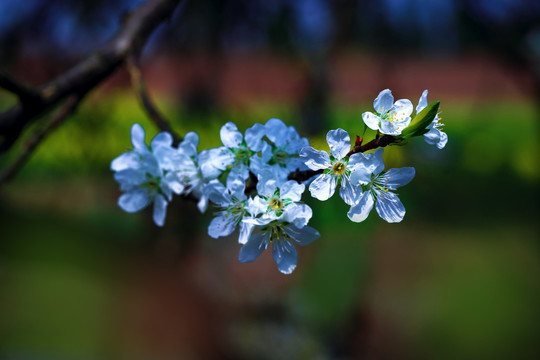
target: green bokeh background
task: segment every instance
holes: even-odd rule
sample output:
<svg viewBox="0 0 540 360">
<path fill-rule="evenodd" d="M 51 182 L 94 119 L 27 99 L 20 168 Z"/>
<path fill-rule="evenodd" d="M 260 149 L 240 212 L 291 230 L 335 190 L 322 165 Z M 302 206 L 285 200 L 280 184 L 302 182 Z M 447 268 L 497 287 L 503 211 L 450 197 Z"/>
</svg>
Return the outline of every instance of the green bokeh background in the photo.
<svg viewBox="0 0 540 360">
<path fill-rule="evenodd" d="M 147 140 L 157 132 L 128 89 L 91 96 L 65 124 L 41 145 L 15 181 L 8 184 L 1 191 L 0 300 L 0 347 L 9 358 L 268 358 L 332 358 L 339 355 L 391 359 L 531 359 L 539 355 L 537 344 L 540 314 L 537 183 L 539 179 L 537 110 L 533 101 L 520 100 L 472 102 L 441 99 L 449 144 L 443 151 L 427 145 L 420 137 L 406 145 L 387 148 L 384 155 L 387 167 L 414 166 L 418 174 L 412 183 L 398 191 L 408 213 L 401 224 L 387 224 L 374 214 L 365 222 L 357 225 L 346 218 L 347 207 L 338 197 L 322 203 L 307 198 L 314 211 L 312 225 L 320 231 L 321 239 L 300 251 L 298 268 L 291 277 L 279 274 L 268 254 L 251 264 L 238 264 L 236 238 L 210 240 L 205 229 L 212 214 L 197 215 L 194 204 L 177 199 L 170 208 L 164 229 L 152 225 L 149 211 L 126 215 L 115 204 L 119 193 L 108 167 L 111 159 L 129 148 L 129 129 L 135 121 L 147 128 Z M 235 121 L 241 130 L 274 116 L 301 127 L 294 106 L 254 102 L 241 110 L 225 106 L 203 115 L 190 113 L 162 94 L 157 103 L 181 134 L 191 129 L 200 133 L 201 149 L 219 145 L 219 127 L 227 121 Z M 361 113 L 372 107 L 367 98 L 365 104 L 329 106 L 330 128 L 342 127 L 353 134 L 362 132 Z M 313 146 L 325 149 L 324 133 L 312 138 Z"/>
</svg>

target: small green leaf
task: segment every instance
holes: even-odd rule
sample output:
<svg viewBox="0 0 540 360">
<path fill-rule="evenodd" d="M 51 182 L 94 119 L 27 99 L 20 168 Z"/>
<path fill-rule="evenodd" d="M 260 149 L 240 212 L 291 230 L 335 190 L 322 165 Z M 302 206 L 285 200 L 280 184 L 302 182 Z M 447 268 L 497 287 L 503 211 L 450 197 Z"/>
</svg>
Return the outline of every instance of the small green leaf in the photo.
<svg viewBox="0 0 540 360">
<path fill-rule="evenodd" d="M 440 102 L 436 101 L 429 105 L 413 118 L 410 125 L 403 131 L 399 138 L 406 139 L 417 136 L 421 136 L 429 131 L 426 127 L 432 122 L 437 114 L 439 108 Z"/>
</svg>

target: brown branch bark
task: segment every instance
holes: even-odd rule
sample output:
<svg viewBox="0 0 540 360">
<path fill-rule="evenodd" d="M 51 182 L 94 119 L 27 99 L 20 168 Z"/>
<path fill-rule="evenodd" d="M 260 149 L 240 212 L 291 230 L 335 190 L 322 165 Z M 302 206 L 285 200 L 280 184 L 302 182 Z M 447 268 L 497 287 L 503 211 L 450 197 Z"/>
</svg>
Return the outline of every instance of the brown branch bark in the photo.
<svg viewBox="0 0 540 360">
<path fill-rule="evenodd" d="M 23 84 L 18 82 L 12 78 L 4 74 L 0 74 L 0 87 L 18 96 L 19 100 L 24 103 L 35 102 L 40 100 L 39 93 L 30 88 Z"/>
<path fill-rule="evenodd" d="M 64 73 L 47 83 L 33 90 L 39 96 L 31 103 L 22 101 L 0 115 L 0 151 L 5 151 L 11 148 L 20 135 L 23 129 L 39 117 L 57 106 L 65 99 L 71 96 L 75 96 L 81 99 L 90 91 L 107 78 L 122 64 L 131 52 L 140 50 L 147 41 L 151 33 L 165 20 L 170 17 L 177 6 L 183 0 L 150 0 L 131 13 L 127 15 L 120 30 L 100 49 Z"/>
<path fill-rule="evenodd" d="M 169 122 L 164 118 L 151 99 L 151 98 L 147 91 L 146 85 L 143 78 L 141 69 L 139 64 L 139 60 L 135 53 L 131 53 L 126 59 L 126 67 L 130 76 L 132 86 L 136 93 L 137 97 L 143 108 L 159 129 L 163 131 L 169 132 L 172 136 L 175 144 L 179 144 L 182 139 L 172 128 Z"/>
<path fill-rule="evenodd" d="M 68 117 L 68 116 L 74 112 L 80 101 L 80 97 L 72 96 L 65 103 L 62 109 L 52 117 L 51 121 L 45 126 L 37 130 L 28 137 L 23 146 L 23 149 L 13 162 L 3 169 L 0 173 L 0 185 L 10 180 L 23 166 L 40 143 Z"/>
</svg>

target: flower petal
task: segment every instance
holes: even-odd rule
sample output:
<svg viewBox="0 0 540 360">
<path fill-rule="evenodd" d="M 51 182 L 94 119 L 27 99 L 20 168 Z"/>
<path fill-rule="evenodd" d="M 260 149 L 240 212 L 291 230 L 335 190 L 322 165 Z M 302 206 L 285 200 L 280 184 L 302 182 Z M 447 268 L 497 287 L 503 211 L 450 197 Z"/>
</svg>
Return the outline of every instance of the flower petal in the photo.
<svg viewBox="0 0 540 360">
<path fill-rule="evenodd" d="M 349 179 L 342 178 L 341 182 L 340 193 L 341 198 L 342 198 L 347 205 L 353 205 L 355 201 L 358 197 L 362 190 L 360 185 L 353 185 Z"/>
<path fill-rule="evenodd" d="M 448 137 L 446 133 L 442 132 L 440 132 L 440 139 L 438 143 L 436 144 L 437 148 L 441 149 L 445 147 L 448 141 Z"/>
<path fill-rule="evenodd" d="M 394 99 L 390 90 L 389 89 L 385 89 L 379 93 L 373 104 L 374 108 L 377 112 L 377 113 L 381 114 L 389 110 L 390 110 L 394 103 Z"/>
<path fill-rule="evenodd" d="M 154 200 L 153 219 L 155 224 L 159 226 L 163 226 L 166 218 L 167 201 L 164 196 L 163 196 L 159 194 L 155 196 Z"/>
<path fill-rule="evenodd" d="M 218 216 L 213 218 L 209 225 L 208 230 L 208 234 L 213 238 L 222 237 L 230 235 L 234 231 L 236 227 L 236 223 L 233 217 L 229 216 Z"/>
<path fill-rule="evenodd" d="M 145 143 L 145 132 L 143 128 L 140 124 L 136 123 L 132 125 L 131 132 L 131 141 L 134 148 L 138 151 L 148 151 L 147 147 Z"/>
<path fill-rule="evenodd" d="M 196 156 L 197 154 L 197 148 L 199 141 L 199 137 L 197 133 L 193 132 L 189 132 L 185 134 L 183 141 L 179 144 L 178 148 L 179 152 L 180 152 L 190 157 L 192 156 Z"/>
<path fill-rule="evenodd" d="M 400 222 L 403 218 L 405 214 L 405 209 L 403 205 L 396 194 L 389 191 L 387 192 L 380 192 L 376 202 L 375 207 L 380 217 L 386 221 L 390 223 L 395 223 Z"/>
<path fill-rule="evenodd" d="M 111 170 L 115 171 L 119 171 L 124 170 L 130 168 L 137 168 L 139 164 L 139 156 L 135 151 L 130 151 L 122 154 L 116 158 L 111 162 Z"/>
<path fill-rule="evenodd" d="M 428 104 L 427 100 L 428 90 L 424 90 L 419 100 L 418 104 L 416 108 L 416 114 L 420 113 Z"/>
<path fill-rule="evenodd" d="M 159 147 L 171 147 L 173 142 L 173 139 L 170 133 L 166 132 L 161 132 L 157 134 L 156 134 L 152 140 L 151 142 L 151 146 L 152 150 L 156 150 Z"/>
<path fill-rule="evenodd" d="M 412 167 L 405 167 L 401 168 L 395 168 L 391 169 L 382 176 L 385 178 L 385 185 L 388 189 L 393 190 L 397 189 L 398 187 L 403 186 L 407 184 L 414 178 L 415 174 L 415 169 Z"/>
<path fill-rule="evenodd" d="M 199 165 L 201 169 L 202 174 L 204 178 L 210 179 L 218 177 L 227 167 L 233 163 L 234 159 L 234 154 L 226 147 L 220 147 L 202 151 L 199 155 Z"/>
<path fill-rule="evenodd" d="M 197 206 L 200 212 L 203 213 L 205 212 L 208 206 L 208 198 L 207 196 L 203 194 L 200 198 L 197 204 Z"/>
<path fill-rule="evenodd" d="M 257 123 L 246 130 L 245 134 L 245 138 L 246 144 L 248 148 L 256 152 L 261 150 L 263 143 L 262 139 L 265 134 L 265 127 L 261 124 Z"/>
<path fill-rule="evenodd" d="M 303 246 L 307 245 L 311 243 L 320 237 L 319 232 L 313 228 L 309 226 L 305 226 L 300 229 L 293 225 L 285 228 L 284 231 L 298 244 Z"/>
<path fill-rule="evenodd" d="M 239 226 L 240 230 L 239 233 L 239 240 L 238 240 L 240 244 L 246 244 L 248 240 L 251 235 L 255 225 L 250 223 L 245 222 L 241 222 Z"/>
<path fill-rule="evenodd" d="M 310 146 L 305 146 L 307 147 L 302 148 L 300 152 L 300 156 L 304 162 L 306 166 L 312 170 L 316 170 L 327 169 L 331 164 L 330 158 L 327 152 L 321 151 L 316 150 Z"/>
<path fill-rule="evenodd" d="M 290 223 L 294 224 L 298 228 L 302 228 L 307 225 L 313 214 L 312 210 L 309 206 L 305 204 L 301 204 L 293 203 L 286 207 L 284 214 L 280 217 L 281 221 Z"/>
<path fill-rule="evenodd" d="M 380 132 L 386 135 L 394 135 L 392 136 L 400 135 L 402 129 L 398 128 L 397 124 L 394 122 L 387 120 L 382 120 L 380 126 Z"/>
<path fill-rule="evenodd" d="M 338 160 L 342 160 L 350 150 L 351 145 L 350 141 L 350 137 L 348 133 L 344 130 L 339 128 L 335 130 L 330 130 L 327 134 L 326 139 L 328 143 L 330 150 L 331 155 Z"/>
<path fill-rule="evenodd" d="M 119 197 L 118 204 L 123 210 L 129 213 L 134 213 L 144 208 L 151 202 L 151 198 L 145 190 L 141 189 L 137 189 L 123 194 Z"/>
<path fill-rule="evenodd" d="M 211 181 L 204 185 L 203 192 L 208 198 L 209 200 L 218 205 L 223 206 L 227 206 L 232 203 L 231 197 L 225 186 L 221 182 L 216 179 L 211 180 Z"/>
<path fill-rule="evenodd" d="M 392 107 L 392 110 L 395 112 L 393 118 L 394 116 L 395 121 L 402 121 L 407 117 L 411 115 L 413 111 L 413 105 L 411 101 L 407 99 L 398 99 Z"/>
<path fill-rule="evenodd" d="M 114 178 L 118 183 L 122 185 L 123 189 L 129 188 L 130 187 L 139 186 L 146 182 L 146 174 L 142 171 L 129 168 L 124 170 L 118 171 L 114 174 Z"/>
<path fill-rule="evenodd" d="M 311 195 L 319 200 L 324 201 L 330 198 L 334 194 L 336 186 L 336 181 L 335 177 L 329 174 L 321 174 L 316 177 L 314 181 L 310 184 L 309 188 Z"/>
<path fill-rule="evenodd" d="M 259 232 L 251 235 L 249 239 L 246 244 L 241 247 L 239 253 L 239 262 L 243 263 L 250 262 L 254 261 L 265 249 L 264 241 L 268 234 L 264 232 Z"/>
<path fill-rule="evenodd" d="M 293 180 L 289 180 L 291 181 L 286 181 L 280 188 L 280 198 L 285 199 L 289 199 L 295 202 L 300 201 L 301 199 L 302 193 L 303 193 L 305 189 L 305 185 L 304 184 L 300 184 Z"/>
<path fill-rule="evenodd" d="M 374 204 L 374 200 L 370 192 L 371 191 L 364 191 L 360 196 L 356 204 L 351 207 L 347 215 L 351 221 L 356 222 L 361 222 L 365 220 L 368 216 L 372 209 Z"/>
<path fill-rule="evenodd" d="M 367 126 L 371 129 L 374 130 L 378 130 L 381 119 L 380 117 L 370 112 L 364 112 L 362 115 L 362 119 L 366 125 Z"/>
<path fill-rule="evenodd" d="M 272 251 L 273 257 L 277 264 L 279 271 L 285 274 L 290 274 L 293 272 L 297 265 L 298 258 L 296 249 L 292 242 L 285 240 L 276 240 L 273 242 Z"/>
<path fill-rule="evenodd" d="M 242 142 L 243 138 L 242 134 L 238 131 L 237 126 L 231 122 L 227 122 L 220 130 L 220 137 L 223 145 L 229 148 L 237 148 Z"/>
<path fill-rule="evenodd" d="M 276 147 L 280 147 L 286 144 L 288 137 L 288 129 L 282 120 L 276 118 L 272 118 L 267 121 L 264 126 L 266 131 L 266 135 L 270 141 L 272 141 Z"/>
</svg>

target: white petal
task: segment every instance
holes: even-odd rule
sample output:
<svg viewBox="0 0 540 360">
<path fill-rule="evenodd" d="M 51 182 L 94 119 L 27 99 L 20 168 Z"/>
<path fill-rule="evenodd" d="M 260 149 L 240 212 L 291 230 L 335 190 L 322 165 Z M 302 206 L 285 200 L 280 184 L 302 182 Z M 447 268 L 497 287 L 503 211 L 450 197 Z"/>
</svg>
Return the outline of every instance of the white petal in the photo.
<svg viewBox="0 0 540 360">
<path fill-rule="evenodd" d="M 274 248 L 280 247 L 279 256 L 277 260 L 275 255 L 273 260 L 276 260 L 277 265 L 280 272 L 287 275 L 291 274 L 296 268 L 296 266 L 298 263 L 298 254 L 296 251 L 296 249 L 292 243 L 288 241 L 281 241 L 282 244 L 274 243 L 273 249 Z"/>
<path fill-rule="evenodd" d="M 329 174 L 321 174 L 316 177 L 314 181 L 310 184 L 309 188 L 311 195 L 319 200 L 324 201 L 330 198 L 334 194 L 336 186 L 336 180 L 334 176 Z"/>
<path fill-rule="evenodd" d="M 440 141 L 436 144 L 437 148 L 441 149 L 445 147 L 448 141 L 448 137 L 446 133 L 442 132 L 439 133 L 441 134 Z"/>
<path fill-rule="evenodd" d="M 297 265 L 298 258 L 296 249 L 294 245 L 290 241 L 286 240 L 279 241 L 273 241 L 272 251 L 273 257 L 277 264 L 279 271 L 285 274 L 290 274 L 293 272 Z"/>
<path fill-rule="evenodd" d="M 127 169 L 116 172 L 114 175 L 114 179 L 119 183 L 125 187 L 134 186 L 139 186 L 146 182 L 146 176 L 144 172 L 139 170 L 131 169 Z"/>
<path fill-rule="evenodd" d="M 246 144 L 250 149 L 257 152 L 261 150 L 263 143 L 262 139 L 265 134 L 265 127 L 261 124 L 257 123 L 246 130 L 245 134 L 245 138 Z"/>
<path fill-rule="evenodd" d="M 342 183 L 340 189 L 340 195 L 341 197 L 347 205 L 353 205 L 355 201 L 358 197 L 359 195 L 359 191 L 361 194 L 362 190 L 360 185 L 353 186 L 350 181 L 346 179 L 342 179 L 341 181 Z"/>
<path fill-rule="evenodd" d="M 167 201 L 162 195 L 158 194 L 155 198 L 154 200 L 153 219 L 156 225 L 161 226 L 163 226 L 165 221 L 166 215 Z"/>
<path fill-rule="evenodd" d="M 352 184 L 366 184 L 370 182 L 371 178 L 371 174 L 377 174 L 381 172 L 384 168 L 384 164 L 382 158 L 383 149 L 379 148 L 373 153 L 364 153 L 366 154 L 359 153 L 353 154 L 350 159 L 349 164 L 352 172 L 350 176 Z"/>
<path fill-rule="evenodd" d="M 115 171 L 119 171 L 124 170 L 130 168 L 137 168 L 139 164 L 139 156 L 136 152 L 130 151 L 120 155 L 111 162 L 111 170 Z"/>
<path fill-rule="evenodd" d="M 351 145 L 350 140 L 349 134 L 344 130 L 339 128 L 335 130 L 330 130 L 327 134 L 326 138 L 329 146 L 331 155 L 338 160 L 342 160 L 350 150 Z"/>
<path fill-rule="evenodd" d="M 240 227 L 239 236 L 239 240 L 238 240 L 240 244 L 246 244 L 248 240 L 251 235 L 255 225 L 250 223 L 245 222 L 241 222 L 239 226 Z"/>
<path fill-rule="evenodd" d="M 203 193 L 207 196 L 210 201 L 221 206 L 226 206 L 230 205 L 232 201 L 229 193 L 226 188 L 221 182 L 216 179 L 213 179 L 205 185 L 203 189 Z"/>
<path fill-rule="evenodd" d="M 331 164 L 330 158 L 327 152 L 323 151 L 319 151 L 309 146 L 302 148 L 300 152 L 300 156 L 304 162 L 306 166 L 313 170 L 327 169 Z"/>
<path fill-rule="evenodd" d="M 236 223 L 231 216 L 218 216 L 213 218 L 208 228 L 208 234 L 213 238 L 223 237 L 230 235 L 234 231 L 236 227 Z"/>
<path fill-rule="evenodd" d="M 298 244 L 303 246 L 307 245 L 311 243 L 320 237 L 319 232 L 313 228 L 309 226 L 305 226 L 300 229 L 293 225 L 289 226 L 284 229 L 287 234 Z"/>
<path fill-rule="evenodd" d="M 375 207 L 380 217 L 389 223 L 393 223 L 400 222 L 403 218 L 405 214 L 405 209 L 403 205 L 399 199 L 397 195 L 391 192 L 382 192 L 378 195 Z"/>
<path fill-rule="evenodd" d="M 394 99 L 390 90 L 388 89 L 384 89 L 386 90 L 381 91 L 377 97 L 374 101 L 373 105 L 375 110 L 380 114 L 385 112 L 389 110 L 392 106 L 394 102 Z"/>
<path fill-rule="evenodd" d="M 395 123 L 388 120 L 383 119 L 380 125 L 380 129 L 381 133 L 388 135 L 392 135 L 395 136 L 401 134 L 401 129 L 398 129 Z"/>
<path fill-rule="evenodd" d="M 381 119 L 380 117 L 370 112 L 365 112 L 362 114 L 362 118 L 364 122 L 370 129 L 374 130 L 378 130 Z"/>
<path fill-rule="evenodd" d="M 199 137 L 197 133 L 193 132 L 189 132 L 185 134 L 183 141 L 179 144 L 178 148 L 179 152 L 184 154 L 190 157 L 198 155 L 197 154 L 197 148 L 199 141 Z"/>
<path fill-rule="evenodd" d="M 147 147 L 145 143 L 145 132 L 143 128 L 140 124 L 136 123 L 132 125 L 131 132 L 131 141 L 133 145 L 134 148 L 138 151 L 147 151 Z"/>
<path fill-rule="evenodd" d="M 231 122 L 227 122 L 220 130 L 220 137 L 223 144 L 224 145 L 229 148 L 237 148 L 242 142 L 243 136 L 238 130 L 236 125 Z"/>
<path fill-rule="evenodd" d="M 437 129 L 433 127 L 428 131 L 428 132 L 424 134 L 424 139 L 428 144 L 433 145 L 437 144 L 440 140 L 440 131 Z M 435 124 L 433 123 L 429 124 L 431 125 Z"/>
<path fill-rule="evenodd" d="M 200 198 L 198 203 L 197 206 L 200 212 L 203 213 L 205 212 L 208 206 L 208 198 L 207 196 L 203 194 Z"/>
<path fill-rule="evenodd" d="M 361 222 L 365 220 L 368 216 L 374 205 L 374 200 L 370 192 L 371 191 L 364 191 L 360 196 L 357 203 L 351 207 L 347 215 L 351 221 L 356 222 Z"/>
<path fill-rule="evenodd" d="M 307 225 L 312 216 L 312 209 L 308 205 L 304 204 L 299 204 L 293 203 L 288 206 L 285 210 L 284 214 L 280 217 L 280 221 L 292 223 L 298 228 L 302 228 Z"/>
<path fill-rule="evenodd" d="M 151 146 L 152 150 L 156 150 L 159 147 L 171 147 L 173 142 L 173 139 L 170 133 L 166 132 L 160 132 L 153 138 L 151 142 Z"/>
<path fill-rule="evenodd" d="M 280 197 L 283 199 L 289 199 L 296 202 L 301 200 L 302 193 L 303 193 L 305 189 L 305 185 L 304 184 L 300 184 L 293 180 L 292 180 L 285 182 L 280 188 Z"/>
<path fill-rule="evenodd" d="M 407 184 L 414 178 L 415 174 L 415 169 L 412 167 L 405 167 L 401 168 L 395 168 L 391 169 L 382 176 L 385 178 L 385 185 L 389 190 L 394 190 L 399 187 Z"/>
<path fill-rule="evenodd" d="M 231 195 L 235 197 L 239 200 L 241 200 L 245 198 L 245 182 L 242 178 L 229 176 L 227 179 L 227 185 L 226 187 L 228 191 Z"/>
<path fill-rule="evenodd" d="M 427 100 L 428 90 L 424 90 L 419 100 L 418 104 L 416 108 L 416 114 L 420 113 L 428 104 Z"/>
<path fill-rule="evenodd" d="M 129 213 L 133 213 L 139 211 L 147 206 L 151 202 L 151 198 L 148 196 L 147 192 L 142 189 L 136 189 L 138 190 L 131 191 L 121 195 L 118 201 L 118 205 L 125 211 Z"/>
<path fill-rule="evenodd" d="M 266 136 L 273 142 L 276 147 L 280 147 L 286 144 L 288 137 L 287 135 L 288 129 L 281 119 L 272 118 L 267 121 L 264 126 L 265 126 Z"/>
<path fill-rule="evenodd" d="M 402 121 L 405 117 L 407 117 L 411 115 L 413 110 L 413 105 L 411 101 L 407 99 L 401 99 L 397 101 L 396 101 L 392 108 L 392 109 L 395 113 L 394 115 L 394 119 L 398 121 Z"/>
<path fill-rule="evenodd" d="M 239 262 L 243 263 L 250 262 L 254 261 L 265 249 L 264 242 L 265 237 L 267 237 L 267 233 L 259 232 L 251 235 L 249 239 L 246 244 L 242 246 L 239 252 Z"/>
<path fill-rule="evenodd" d="M 226 168 L 234 162 L 234 154 L 226 147 L 220 147 L 202 151 L 199 155 L 199 165 L 201 169 L 202 174 L 204 178 L 210 179 L 218 177 Z"/>
</svg>

